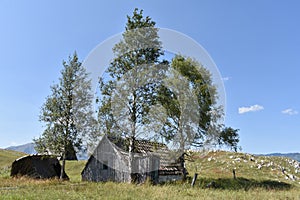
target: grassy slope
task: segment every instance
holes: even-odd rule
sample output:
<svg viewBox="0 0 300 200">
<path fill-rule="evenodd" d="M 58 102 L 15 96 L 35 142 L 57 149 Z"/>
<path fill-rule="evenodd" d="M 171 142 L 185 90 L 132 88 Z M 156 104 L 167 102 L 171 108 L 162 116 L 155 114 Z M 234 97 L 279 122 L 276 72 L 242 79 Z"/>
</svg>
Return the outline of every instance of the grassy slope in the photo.
<svg viewBox="0 0 300 200">
<path fill-rule="evenodd" d="M 6 166 L 8 166 L 17 158 L 25 155 L 27 154 L 15 151 L 0 149 L 0 168 L 2 168 Z"/>
<path fill-rule="evenodd" d="M 10 170 L 11 168 L 11 164 L 15 159 L 20 157 L 26 155 L 26 154 L 19 152 L 15 151 L 7 150 L 0 149 L 0 177 L 9 176 Z"/>
<path fill-rule="evenodd" d="M 202 176 L 208 177 L 223 178 L 229 178 L 233 177 L 232 170 L 235 169 L 237 177 L 241 177 L 253 179 L 268 179 L 282 181 L 295 182 L 293 181 L 286 180 L 286 175 L 282 174 L 282 169 L 285 168 L 285 174 L 292 174 L 296 177 L 300 176 L 300 171 L 296 173 L 296 168 L 294 167 L 298 162 L 292 160 L 288 158 L 282 157 L 255 156 L 249 154 L 237 153 L 221 151 L 215 152 L 210 152 L 206 154 L 194 154 L 193 159 L 194 161 L 187 163 L 187 167 L 192 174 L 195 172 L 199 173 Z"/>
<path fill-rule="evenodd" d="M 80 182 L 81 180 L 81 172 L 83 169 L 86 163 L 86 161 L 82 161 L 83 160 L 79 161 L 67 161 L 66 164 L 66 172 L 70 179 L 70 181 L 75 182 Z"/>
<path fill-rule="evenodd" d="M 199 178 L 198 183 L 201 187 L 205 187 L 209 183 L 213 181 L 215 182 L 218 188 L 236 189 L 240 189 L 261 188 L 281 189 L 295 187 L 299 188 L 300 184 L 300 172 L 298 167 L 298 173 L 297 170 L 298 162 L 292 160 L 288 158 L 280 157 L 256 156 L 248 154 L 236 153 L 221 151 L 216 152 L 210 152 L 205 154 L 195 153 L 191 162 L 187 162 L 187 167 L 192 177 L 197 172 Z M 235 169 L 237 179 L 233 181 L 233 169 Z"/>
<path fill-rule="evenodd" d="M 300 189 L 298 182 L 286 180 L 279 170 L 274 170 L 270 167 L 263 166 L 260 170 L 256 167 L 263 159 L 265 163 L 271 162 L 286 165 L 286 171 L 290 170 L 290 174 L 292 169 L 286 162 L 286 158 L 262 157 L 254 157 L 255 161 L 250 161 L 245 162 L 244 160 L 251 159 L 252 155 L 239 154 L 224 152 L 213 152 L 203 155 L 198 154 L 194 155 L 194 161 L 187 163 L 188 168 L 191 176 L 196 172 L 200 175 L 194 188 L 191 188 L 190 183 L 178 184 L 168 184 L 160 186 L 152 186 L 147 184 L 141 185 L 135 185 L 123 183 L 92 183 L 80 181 L 80 173 L 85 164 L 85 161 L 68 161 L 66 167 L 66 171 L 70 178 L 70 181 L 61 182 L 57 180 L 33 180 L 25 178 L 11 178 L 7 176 L 0 177 L 0 193 L 1 199 L 99 199 L 103 198 L 108 199 L 204 199 L 300 199 Z M 12 160 L 22 155 L 14 152 L 4 152 L 0 149 L 1 171 L 3 171 L 3 166 L 10 166 Z M 203 189 L 208 182 L 215 181 L 221 189 Z M 275 184 L 279 184 L 284 183 L 292 187 L 276 187 L 271 188 L 259 186 Z M 237 180 L 232 180 L 232 169 L 236 167 Z M 254 187 L 244 187 L 248 184 Z M 4 155 L 9 155 L 7 160 Z M 270 181 L 265 183 L 262 181 Z"/>
</svg>

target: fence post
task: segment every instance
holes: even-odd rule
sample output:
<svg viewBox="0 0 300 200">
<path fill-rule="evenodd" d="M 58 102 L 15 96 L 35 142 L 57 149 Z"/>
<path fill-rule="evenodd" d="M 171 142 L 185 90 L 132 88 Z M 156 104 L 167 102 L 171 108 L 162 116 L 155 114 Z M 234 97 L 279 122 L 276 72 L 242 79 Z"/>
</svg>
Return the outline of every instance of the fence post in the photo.
<svg viewBox="0 0 300 200">
<path fill-rule="evenodd" d="M 192 188 L 194 186 L 198 175 L 199 174 L 195 173 L 191 184 Z"/>
<path fill-rule="evenodd" d="M 236 179 L 236 173 L 235 169 L 232 170 L 233 174 L 233 178 Z"/>
</svg>

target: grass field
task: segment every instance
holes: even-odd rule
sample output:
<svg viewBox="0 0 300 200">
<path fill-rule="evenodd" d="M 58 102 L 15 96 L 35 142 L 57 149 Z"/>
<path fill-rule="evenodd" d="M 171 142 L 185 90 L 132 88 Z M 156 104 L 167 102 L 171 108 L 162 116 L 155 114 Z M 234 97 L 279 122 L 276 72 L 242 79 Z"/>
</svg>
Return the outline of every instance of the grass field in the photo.
<svg viewBox="0 0 300 200">
<path fill-rule="evenodd" d="M 260 169 L 255 168 L 263 159 L 265 163 L 273 162 L 285 165 L 286 171 L 292 171 L 286 163 L 286 158 L 255 157 L 259 162 L 252 161 L 246 162 L 248 155 L 225 152 L 213 152 L 205 155 L 195 154 L 192 162 L 188 162 L 187 166 L 191 176 L 196 172 L 200 175 L 193 189 L 190 185 L 190 179 L 185 183 L 172 183 L 154 186 L 150 184 L 137 185 L 124 183 L 114 183 L 110 182 L 104 183 L 99 183 L 81 182 L 80 173 L 85 164 L 85 161 L 68 161 L 66 165 L 66 173 L 70 176 L 70 181 L 48 180 L 34 180 L 27 178 L 12 178 L 9 176 L 10 164 L 16 158 L 23 155 L 15 152 L 0 150 L 0 167 L 1 171 L 0 184 L 0 199 L 209 199 L 300 199 L 300 184 L 296 181 L 288 180 L 277 170 L 276 165 L 263 167 Z M 206 185 L 215 181 L 216 189 L 206 188 Z M 236 168 L 237 177 L 234 181 L 232 177 L 232 168 Z M 242 157 L 244 159 L 237 159 Z"/>
</svg>

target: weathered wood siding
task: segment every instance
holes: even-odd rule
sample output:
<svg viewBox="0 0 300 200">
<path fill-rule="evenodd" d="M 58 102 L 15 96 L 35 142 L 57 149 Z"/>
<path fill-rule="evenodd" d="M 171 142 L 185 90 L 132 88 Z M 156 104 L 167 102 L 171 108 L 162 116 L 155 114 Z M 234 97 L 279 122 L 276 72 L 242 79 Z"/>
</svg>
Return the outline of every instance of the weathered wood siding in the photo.
<svg viewBox="0 0 300 200">
<path fill-rule="evenodd" d="M 172 181 L 170 182 L 175 181 L 182 180 L 182 176 L 180 175 L 159 175 L 159 183 L 169 182 Z"/>
<path fill-rule="evenodd" d="M 82 173 L 82 180 L 87 181 L 93 181 L 97 182 L 104 181 L 129 182 L 128 153 L 129 152 L 124 151 L 113 143 L 105 136 L 104 136 L 95 150 L 93 154 L 89 159 Z M 175 160 L 169 159 L 167 154 L 160 153 L 160 154 L 148 152 L 143 152 L 145 153 L 134 154 L 133 172 L 134 172 L 137 182 L 141 183 L 149 179 L 154 183 L 164 182 L 168 181 L 179 180 L 182 178 L 179 168 Z"/>
<path fill-rule="evenodd" d="M 87 164 L 82 173 L 82 180 L 89 181 L 97 181 L 95 182 L 104 181 L 108 181 L 127 182 L 129 178 L 128 169 L 126 168 L 128 165 L 123 157 L 120 152 L 117 151 L 114 147 L 107 139 L 103 139 L 95 150 L 93 154 L 89 159 Z"/>
<path fill-rule="evenodd" d="M 143 183 L 141 182 L 145 182 L 148 179 L 154 183 L 158 183 L 159 173 L 158 174 L 159 166 L 159 157 L 151 155 L 146 155 L 148 156 L 142 156 L 135 158 L 135 160 L 134 171 L 137 172 L 138 176 L 138 182 Z"/>
</svg>

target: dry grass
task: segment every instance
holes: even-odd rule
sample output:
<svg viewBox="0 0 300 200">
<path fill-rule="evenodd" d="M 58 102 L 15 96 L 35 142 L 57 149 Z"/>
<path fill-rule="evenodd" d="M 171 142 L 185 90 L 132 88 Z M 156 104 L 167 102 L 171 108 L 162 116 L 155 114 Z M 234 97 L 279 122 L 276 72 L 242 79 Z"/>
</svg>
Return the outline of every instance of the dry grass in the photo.
<svg viewBox="0 0 300 200">
<path fill-rule="evenodd" d="M 195 155 L 197 159 L 193 162 L 188 163 L 189 170 L 191 175 L 195 172 L 199 172 L 199 178 L 196 184 L 192 189 L 190 182 L 159 185 L 154 186 L 149 184 L 137 185 L 122 183 L 93 183 L 80 181 L 80 173 L 85 164 L 85 161 L 68 161 L 66 167 L 66 171 L 70 178 L 70 181 L 60 181 L 56 179 L 50 180 L 33 180 L 25 177 L 19 178 L 10 178 L 8 172 L 3 172 L 4 176 L 0 177 L 0 199 L 204 199 L 208 200 L 213 199 L 300 199 L 300 188 L 298 183 L 286 181 L 280 177 L 279 181 L 275 180 L 278 175 L 274 171 L 270 172 L 267 168 L 257 172 L 245 163 L 235 163 L 238 178 L 233 180 L 231 171 L 233 164 L 227 167 L 227 161 L 233 161 L 229 157 L 233 155 L 237 157 L 245 155 L 241 154 L 234 154 L 226 152 L 220 152 L 203 155 Z M 207 189 L 206 184 L 214 180 L 219 187 L 216 189 Z M 278 162 L 284 164 L 284 160 L 273 158 Z M 207 161 L 212 155 L 216 160 Z M 9 166 L 10 162 L 0 166 L 0 167 Z M 272 185 L 275 187 L 267 187 Z"/>
<path fill-rule="evenodd" d="M 61 182 L 57 180 L 39 181 L 34 181 L 23 178 L 18 180 L 11 179 L 4 180 L 5 184 L 1 183 L 0 191 L 1 199 L 300 199 L 300 193 L 298 189 L 282 190 L 277 190 L 255 189 L 247 191 L 243 190 L 228 190 L 202 189 L 198 187 L 192 188 L 187 184 L 173 185 L 153 186 L 145 184 L 146 185 L 135 185 L 123 183 L 87 183 Z"/>
</svg>

